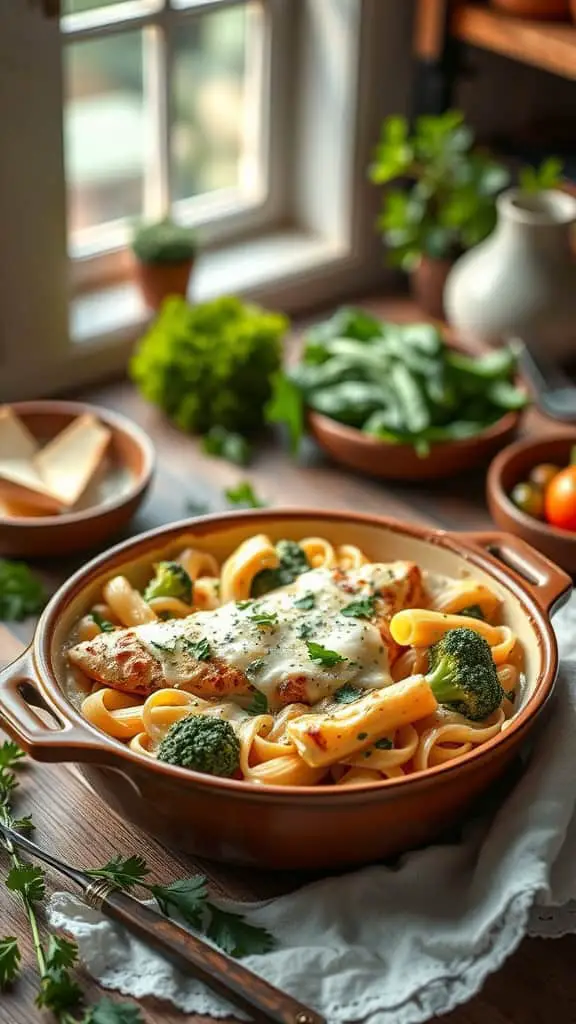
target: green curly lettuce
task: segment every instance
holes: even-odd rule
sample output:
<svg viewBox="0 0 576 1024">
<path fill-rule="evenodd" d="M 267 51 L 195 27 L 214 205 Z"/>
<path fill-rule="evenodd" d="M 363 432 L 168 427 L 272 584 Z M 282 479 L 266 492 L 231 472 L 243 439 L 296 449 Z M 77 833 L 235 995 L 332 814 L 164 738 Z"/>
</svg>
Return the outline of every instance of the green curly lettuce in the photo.
<svg viewBox="0 0 576 1024">
<path fill-rule="evenodd" d="M 288 327 L 288 320 L 281 314 L 270 312 L 231 296 L 192 306 L 180 297 L 170 297 L 141 341 L 130 363 L 130 375 L 145 398 L 157 405 L 183 430 L 193 433 L 205 433 L 215 426 L 245 434 L 258 429 L 264 421 L 264 408 L 271 395 L 270 377 L 280 369 L 282 350 L 282 339 Z"/>
</svg>

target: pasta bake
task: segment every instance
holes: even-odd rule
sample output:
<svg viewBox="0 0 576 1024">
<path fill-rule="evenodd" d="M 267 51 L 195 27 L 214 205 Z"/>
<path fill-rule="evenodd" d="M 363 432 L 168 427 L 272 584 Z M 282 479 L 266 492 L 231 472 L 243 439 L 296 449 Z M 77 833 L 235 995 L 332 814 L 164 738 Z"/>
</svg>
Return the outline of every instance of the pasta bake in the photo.
<svg viewBox="0 0 576 1024">
<path fill-rule="evenodd" d="M 300 786 L 370 784 L 423 770 L 459 757 L 497 734 L 514 712 L 522 677 L 523 653 L 515 634 L 501 622 L 501 601 L 495 592 L 470 578 L 452 579 L 422 570 L 411 561 L 373 562 L 355 545 L 334 546 L 321 536 L 273 543 L 267 535 L 250 536 L 220 565 L 211 553 L 187 547 L 175 558 L 150 567 L 150 579 L 141 592 L 122 574 L 106 581 L 100 600 L 80 622 L 67 658 L 83 689 L 82 712 L 91 723 L 145 757 L 257 785 Z"/>
</svg>

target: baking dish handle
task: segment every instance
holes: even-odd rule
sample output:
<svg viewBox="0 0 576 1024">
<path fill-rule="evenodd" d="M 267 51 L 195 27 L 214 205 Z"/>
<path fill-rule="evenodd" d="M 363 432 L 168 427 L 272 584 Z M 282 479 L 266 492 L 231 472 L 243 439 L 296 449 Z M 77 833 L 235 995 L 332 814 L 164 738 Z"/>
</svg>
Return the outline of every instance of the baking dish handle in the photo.
<svg viewBox="0 0 576 1024">
<path fill-rule="evenodd" d="M 465 541 L 486 552 L 509 568 L 519 577 L 543 610 L 549 614 L 568 599 L 573 585 L 572 578 L 542 554 L 521 539 L 511 534 L 494 531 L 479 531 L 460 534 Z"/>
<path fill-rule="evenodd" d="M 35 760 L 51 762 L 95 762 L 113 764 L 119 761 L 116 753 L 106 742 L 92 736 L 86 731 L 63 719 L 58 709 L 53 706 L 39 690 L 31 646 L 14 661 L 0 670 L 0 726 Z M 45 713 L 48 720 L 40 716 L 39 711 Z"/>
</svg>

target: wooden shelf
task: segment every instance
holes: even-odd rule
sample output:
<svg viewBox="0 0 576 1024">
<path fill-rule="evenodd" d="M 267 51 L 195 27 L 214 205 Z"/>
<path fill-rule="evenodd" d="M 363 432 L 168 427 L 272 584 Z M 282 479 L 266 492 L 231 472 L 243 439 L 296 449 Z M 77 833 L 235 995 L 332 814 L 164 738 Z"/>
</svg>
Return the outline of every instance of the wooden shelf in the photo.
<svg viewBox="0 0 576 1024">
<path fill-rule="evenodd" d="M 554 73 L 565 78 L 576 80 L 576 25 L 565 23 L 540 22 L 509 17 L 474 3 L 456 4 L 451 21 L 451 34 L 459 40 Z"/>
</svg>

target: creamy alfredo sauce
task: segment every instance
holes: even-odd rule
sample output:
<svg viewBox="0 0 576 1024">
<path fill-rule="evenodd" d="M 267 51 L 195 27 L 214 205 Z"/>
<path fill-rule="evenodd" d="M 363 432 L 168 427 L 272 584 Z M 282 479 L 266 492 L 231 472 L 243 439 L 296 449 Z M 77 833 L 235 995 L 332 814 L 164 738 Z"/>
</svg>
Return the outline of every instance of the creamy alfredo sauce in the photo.
<svg viewBox="0 0 576 1024">
<path fill-rule="evenodd" d="M 372 595 L 373 591 L 394 581 L 396 572 L 402 576 L 403 563 L 388 565 L 372 564 L 346 574 L 348 592 L 336 586 L 329 569 L 312 570 L 298 577 L 294 584 L 248 602 L 230 603 L 212 611 L 200 611 L 182 619 L 143 625 L 134 631 L 151 656 L 160 662 L 167 685 L 176 685 L 189 676 L 196 657 L 192 646 L 207 641 L 211 655 L 242 671 L 257 690 L 261 691 L 273 707 L 278 684 L 295 677 L 305 679 L 309 704 L 315 703 L 349 682 L 361 688 L 378 688 L 391 683 L 387 651 L 377 627 L 366 619 L 342 615 L 342 609 L 352 602 Z M 332 665 L 313 660 L 306 642 L 312 642 L 331 652 L 337 652 L 344 660 Z"/>
</svg>

